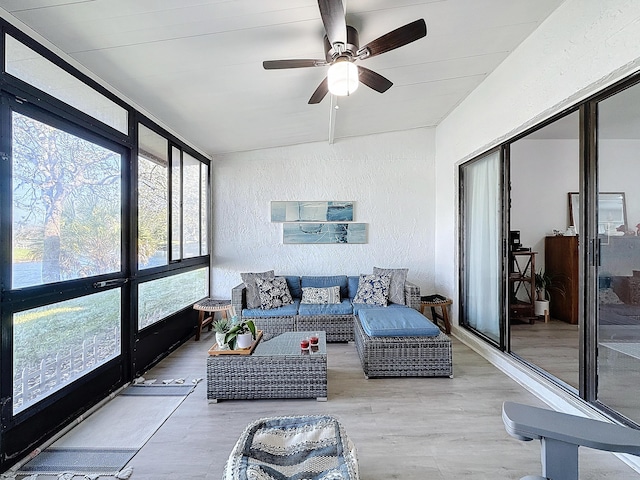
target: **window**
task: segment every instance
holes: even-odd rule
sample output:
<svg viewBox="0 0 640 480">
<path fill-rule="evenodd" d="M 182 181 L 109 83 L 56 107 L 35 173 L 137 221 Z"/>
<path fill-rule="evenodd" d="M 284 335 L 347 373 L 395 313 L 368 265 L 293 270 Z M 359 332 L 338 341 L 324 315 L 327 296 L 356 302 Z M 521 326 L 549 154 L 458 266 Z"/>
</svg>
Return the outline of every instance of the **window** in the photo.
<svg viewBox="0 0 640 480">
<path fill-rule="evenodd" d="M 182 238 L 183 250 L 183 257 L 188 258 L 200 255 L 200 214 L 201 216 L 200 200 L 201 194 L 200 189 L 201 185 L 200 178 L 200 162 L 191 156 L 185 153 L 183 157 L 183 230 Z"/>
<path fill-rule="evenodd" d="M 172 176 L 171 207 L 172 242 L 171 257 L 172 262 L 208 254 L 208 176 L 209 166 L 191 155 L 174 146 L 171 150 L 171 172 Z"/>
<path fill-rule="evenodd" d="M 113 289 L 95 294 L 15 313 L 13 317 L 14 332 L 13 341 L 13 413 L 18 413 L 121 354 L 121 289 Z"/>
<path fill-rule="evenodd" d="M 167 317 L 207 296 L 209 289 L 208 281 L 209 277 L 209 268 L 195 270 L 153 280 L 139 284 L 138 301 L 138 326 L 140 330 Z"/>
<path fill-rule="evenodd" d="M 171 184 L 172 188 L 171 195 L 171 225 L 172 229 L 171 240 L 171 257 L 172 261 L 180 260 L 182 256 L 181 239 L 182 241 L 182 216 L 181 212 L 182 202 L 182 190 L 181 175 L 182 165 L 180 148 L 174 147 L 171 150 Z"/>
<path fill-rule="evenodd" d="M 12 118 L 13 240 L 12 288 L 19 288 L 80 278 L 121 271 L 121 156 L 117 153 L 42 122 L 13 111 Z"/>
<path fill-rule="evenodd" d="M 168 264 L 168 213 L 169 209 L 168 198 L 168 141 L 163 137 L 140 123 L 139 129 L 138 164 L 138 268 L 143 269 Z"/>
<path fill-rule="evenodd" d="M 209 168 L 206 164 L 202 163 L 200 165 L 200 183 L 201 181 L 200 190 L 200 230 L 201 234 L 200 243 L 200 255 L 208 255 L 209 223 L 209 217 L 208 213 L 209 209 L 209 198 L 208 194 L 209 188 Z"/>
<path fill-rule="evenodd" d="M 12 75 L 49 94 L 75 108 L 97 119 L 115 129 L 126 134 L 128 127 L 128 111 L 109 99 L 25 45 L 9 35 L 5 35 L 6 54 L 5 70 Z"/>
</svg>

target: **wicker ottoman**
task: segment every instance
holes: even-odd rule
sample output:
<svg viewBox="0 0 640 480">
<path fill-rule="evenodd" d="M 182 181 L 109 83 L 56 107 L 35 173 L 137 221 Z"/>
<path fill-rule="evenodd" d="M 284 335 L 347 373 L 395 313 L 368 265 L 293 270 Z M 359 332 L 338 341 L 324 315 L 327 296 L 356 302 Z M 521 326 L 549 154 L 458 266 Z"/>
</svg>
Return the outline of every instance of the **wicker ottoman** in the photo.
<svg viewBox="0 0 640 480">
<path fill-rule="evenodd" d="M 357 317 L 354 326 L 355 344 L 366 378 L 385 377 L 453 377 L 452 354 L 451 341 L 447 335 L 441 332 L 437 336 L 371 337 L 363 329 L 360 321 Z"/>
<path fill-rule="evenodd" d="M 356 449 L 341 423 L 334 417 L 326 415 L 311 415 L 309 416 L 270 417 L 257 420 L 248 425 L 236 443 L 225 465 L 223 480 L 266 479 L 307 479 L 358 480 L 359 476 Z"/>
</svg>

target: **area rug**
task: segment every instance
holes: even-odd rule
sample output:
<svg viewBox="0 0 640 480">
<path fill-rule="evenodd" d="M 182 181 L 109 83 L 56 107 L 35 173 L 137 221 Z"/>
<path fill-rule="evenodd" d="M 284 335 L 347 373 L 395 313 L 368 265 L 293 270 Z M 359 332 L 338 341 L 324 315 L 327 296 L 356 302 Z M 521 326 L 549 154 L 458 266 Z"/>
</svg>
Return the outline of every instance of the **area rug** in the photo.
<svg viewBox="0 0 640 480">
<path fill-rule="evenodd" d="M 130 478 L 131 469 L 122 469 L 162 425 L 194 389 L 195 385 L 138 384 L 130 386 L 37 455 L 19 468 L 14 478 L 34 480 L 42 478 L 58 478 L 66 480 L 77 478 L 92 480 L 105 477 L 110 478 Z"/>
</svg>

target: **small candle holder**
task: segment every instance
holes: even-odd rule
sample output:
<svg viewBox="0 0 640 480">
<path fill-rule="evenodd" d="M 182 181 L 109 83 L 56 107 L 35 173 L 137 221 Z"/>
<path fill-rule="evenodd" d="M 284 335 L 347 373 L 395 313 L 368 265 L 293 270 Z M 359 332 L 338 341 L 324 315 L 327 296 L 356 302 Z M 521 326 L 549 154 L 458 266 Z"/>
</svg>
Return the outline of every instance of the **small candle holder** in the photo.
<svg viewBox="0 0 640 480">
<path fill-rule="evenodd" d="M 307 338 L 300 340 L 300 346 L 302 351 L 305 352 L 305 351 L 308 352 L 310 348 L 310 344 L 309 339 L 305 339 Z"/>
<path fill-rule="evenodd" d="M 319 338 L 317 334 L 313 334 L 315 335 L 310 336 L 309 341 L 311 347 L 317 347 L 319 342 Z"/>
</svg>

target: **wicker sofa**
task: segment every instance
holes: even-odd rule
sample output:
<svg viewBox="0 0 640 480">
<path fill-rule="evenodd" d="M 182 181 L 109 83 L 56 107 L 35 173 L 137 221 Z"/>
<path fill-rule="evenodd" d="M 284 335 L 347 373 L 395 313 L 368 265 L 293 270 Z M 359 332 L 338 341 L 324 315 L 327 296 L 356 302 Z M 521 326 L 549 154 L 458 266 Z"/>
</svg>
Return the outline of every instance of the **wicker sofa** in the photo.
<svg viewBox="0 0 640 480">
<path fill-rule="evenodd" d="M 279 334 L 289 331 L 308 331 L 321 330 L 326 332 L 327 342 L 339 342 L 354 341 L 354 318 L 359 308 L 368 308 L 370 306 L 352 303 L 358 288 L 359 276 L 348 276 L 344 275 L 330 276 L 285 276 L 286 282 L 294 301 L 291 305 L 267 310 L 259 308 L 249 309 L 247 305 L 245 284 L 241 283 L 232 289 L 232 304 L 236 312 L 240 314 L 243 319 L 252 319 L 258 328 L 269 334 Z M 302 288 L 306 286 L 315 287 L 323 287 L 339 285 L 340 289 L 341 303 L 332 305 L 315 305 L 301 304 Z M 387 308 L 405 308 L 409 307 L 420 311 L 420 287 L 406 280 L 404 287 L 405 305 L 390 303 Z"/>
</svg>

